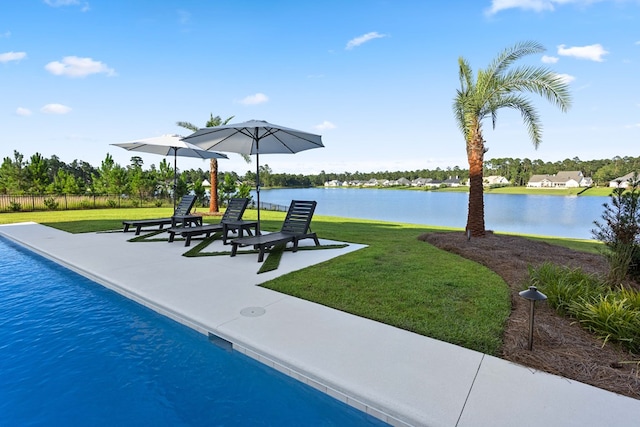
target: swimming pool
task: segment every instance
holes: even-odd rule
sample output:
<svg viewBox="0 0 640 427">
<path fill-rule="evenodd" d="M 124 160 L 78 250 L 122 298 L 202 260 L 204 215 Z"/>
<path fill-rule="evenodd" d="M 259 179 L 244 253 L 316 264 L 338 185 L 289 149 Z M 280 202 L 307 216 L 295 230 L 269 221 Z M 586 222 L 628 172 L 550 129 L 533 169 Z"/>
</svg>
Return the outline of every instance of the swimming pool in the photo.
<svg viewBox="0 0 640 427">
<path fill-rule="evenodd" d="M 0 394 L 0 426 L 43 425 L 151 425 L 155 426 L 254 425 L 320 425 L 351 426 L 366 425 L 381 426 L 386 424 L 237 352 L 226 350 L 211 343 L 205 336 L 123 297 L 79 275 L 0 237 Z"/>
</svg>

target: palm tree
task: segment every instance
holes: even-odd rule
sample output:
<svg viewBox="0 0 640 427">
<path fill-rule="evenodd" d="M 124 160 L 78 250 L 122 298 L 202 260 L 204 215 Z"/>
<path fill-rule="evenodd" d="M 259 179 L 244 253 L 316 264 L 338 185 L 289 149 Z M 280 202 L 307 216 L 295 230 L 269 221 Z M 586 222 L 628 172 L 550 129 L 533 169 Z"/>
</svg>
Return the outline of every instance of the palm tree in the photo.
<svg viewBox="0 0 640 427">
<path fill-rule="evenodd" d="M 539 146 L 541 139 L 541 123 L 538 113 L 529 100 L 523 93 L 528 92 L 538 94 L 559 107 L 563 112 L 569 109 L 571 101 L 567 82 L 560 76 L 547 68 L 526 66 L 510 69 L 511 64 L 526 55 L 544 52 L 542 45 L 530 41 L 520 43 L 506 49 L 496 57 L 487 69 L 479 70 L 475 80 L 469 63 L 463 58 L 459 57 L 459 77 L 461 85 L 454 100 L 453 109 L 459 127 L 465 138 L 469 166 L 470 182 L 467 225 L 466 230 L 472 237 L 483 237 L 485 233 L 483 191 L 483 167 L 484 155 L 487 151 L 482 131 L 482 120 L 490 116 L 494 130 L 496 122 L 498 110 L 505 107 L 515 109 L 519 111 L 535 148 Z"/>
<path fill-rule="evenodd" d="M 210 182 L 211 186 L 210 195 L 210 213 L 219 213 L 218 198 L 218 164 L 217 159 L 213 158 L 210 161 Z M 205 127 L 213 127 L 227 124 L 227 123 L 235 117 L 232 116 L 223 121 L 220 116 L 214 116 L 211 114 L 209 119 L 205 125 Z M 199 127 L 189 122 L 178 121 L 176 124 L 181 127 L 188 129 L 194 132 L 199 129 Z M 243 156 L 248 163 L 250 160 L 249 156 Z"/>
</svg>

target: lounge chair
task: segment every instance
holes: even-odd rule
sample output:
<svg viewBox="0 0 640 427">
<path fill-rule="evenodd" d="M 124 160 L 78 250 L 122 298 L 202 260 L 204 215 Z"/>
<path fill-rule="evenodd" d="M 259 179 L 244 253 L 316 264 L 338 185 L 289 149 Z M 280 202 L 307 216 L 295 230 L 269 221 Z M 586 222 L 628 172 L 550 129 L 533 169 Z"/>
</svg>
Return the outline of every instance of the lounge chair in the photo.
<svg viewBox="0 0 640 427">
<path fill-rule="evenodd" d="M 143 227 L 159 226 L 159 229 L 163 229 L 164 225 L 171 225 L 172 227 L 179 223 L 183 225 L 201 224 L 202 219 L 198 216 L 190 215 L 190 212 L 196 201 L 196 196 L 192 195 L 185 195 L 176 207 L 172 217 L 138 220 L 127 220 L 123 221 L 124 228 L 124 232 L 128 232 L 130 227 L 135 227 L 135 235 L 139 235 Z"/>
<path fill-rule="evenodd" d="M 169 242 L 173 242 L 176 234 L 181 234 L 185 239 L 185 246 L 189 246 L 191 242 L 192 237 L 200 235 L 207 235 L 204 237 L 209 237 L 212 233 L 222 231 L 223 233 L 223 243 L 226 244 L 229 231 L 238 231 L 238 235 L 241 236 L 245 230 L 251 235 L 251 228 L 257 229 L 257 221 L 243 221 L 242 217 L 249 201 L 249 198 L 232 198 L 229 202 L 220 222 L 215 224 L 206 224 L 198 226 L 186 227 L 173 227 L 168 229 L 169 237 Z"/>
<path fill-rule="evenodd" d="M 282 227 L 280 231 L 272 233 L 250 237 L 237 238 L 230 241 L 232 248 L 231 257 L 235 256 L 237 252 L 238 247 L 252 246 L 259 251 L 258 262 L 262 262 L 266 250 L 276 245 L 281 244 L 293 243 L 293 252 L 297 251 L 299 240 L 310 238 L 314 239 L 315 245 L 319 247 L 319 242 L 316 233 L 310 231 L 310 224 L 317 202 L 313 201 L 305 201 L 293 200 L 290 206 Z"/>
</svg>

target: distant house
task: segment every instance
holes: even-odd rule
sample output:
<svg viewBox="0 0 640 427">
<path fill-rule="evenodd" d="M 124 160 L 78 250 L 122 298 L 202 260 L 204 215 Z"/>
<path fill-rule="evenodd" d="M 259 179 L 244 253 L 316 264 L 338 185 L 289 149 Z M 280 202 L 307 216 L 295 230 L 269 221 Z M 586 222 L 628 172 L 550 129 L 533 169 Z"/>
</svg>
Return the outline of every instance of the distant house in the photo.
<svg viewBox="0 0 640 427">
<path fill-rule="evenodd" d="M 425 186 L 430 185 L 430 184 L 432 180 L 431 178 L 416 178 L 411 182 L 411 186 L 417 187 L 421 187 Z"/>
<path fill-rule="evenodd" d="M 324 186 L 327 187 L 338 187 L 343 185 L 344 184 L 340 181 L 336 180 L 332 180 L 324 183 Z"/>
<path fill-rule="evenodd" d="M 409 186 L 411 185 L 411 181 L 410 181 L 406 178 L 402 177 L 395 181 L 393 185 L 402 186 Z"/>
<path fill-rule="evenodd" d="M 461 180 L 457 176 L 455 177 L 450 177 L 442 182 L 444 185 L 452 187 L 457 187 L 461 185 Z"/>
<path fill-rule="evenodd" d="M 637 172 L 631 172 L 623 176 L 610 181 L 609 183 L 609 187 L 616 188 L 620 187 L 621 188 L 626 188 L 628 187 L 630 182 L 633 178 L 636 173 Z"/>
<path fill-rule="evenodd" d="M 503 176 L 491 175 L 483 178 L 483 186 L 502 185 L 508 185 L 509 181 Z"/>
<path fill-rule="evenodd" d="M 593 182 L 590 177 L 585 177 L 581 171 L 561 171 L 554 175 L 533 175 L 527 183 L 527 187 L 548 188 L 570 188 L 587 187 L 591 186 Z"/>
</svg>

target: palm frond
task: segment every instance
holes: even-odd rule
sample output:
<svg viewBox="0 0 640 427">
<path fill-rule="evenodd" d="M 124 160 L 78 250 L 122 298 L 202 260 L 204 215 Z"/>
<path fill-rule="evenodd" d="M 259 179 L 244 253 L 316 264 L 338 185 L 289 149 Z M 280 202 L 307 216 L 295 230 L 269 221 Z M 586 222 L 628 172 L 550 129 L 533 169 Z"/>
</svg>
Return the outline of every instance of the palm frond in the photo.
<svg viewBox="0 0 640 427">
<path fill-rule="evenodd" d="M 198 130 L 200 128 L 199 127 L 189 122 L 183 121 L 179 121 L 175 123 L 177 126 L 190 130 L 194 132 Z"/>
</svg>

